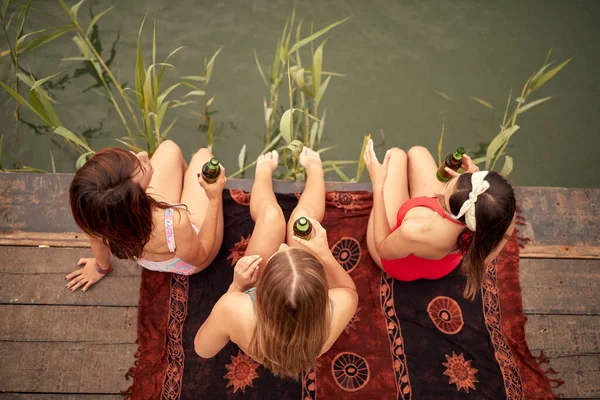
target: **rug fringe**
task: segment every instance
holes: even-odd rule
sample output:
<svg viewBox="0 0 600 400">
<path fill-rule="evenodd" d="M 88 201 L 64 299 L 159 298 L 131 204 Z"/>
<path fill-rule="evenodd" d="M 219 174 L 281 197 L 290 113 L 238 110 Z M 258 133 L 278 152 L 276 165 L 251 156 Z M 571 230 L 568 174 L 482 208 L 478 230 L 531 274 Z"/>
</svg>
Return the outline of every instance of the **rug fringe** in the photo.
<svg viewBox="0 0 600 400">
<path fill-rule="evenodd" d="M 555 375 L 559 373 L 552 368 L 545 369 L 547 370 L 541 369 L 546 375 L 549 379 L 552 390 L 554 390 L 564 385 L 565 381 L 561 379 L 550 379 L 550 375 Z M 534 356 L 538 364 L 540 365 L 549 363 L 550 361 L 545 354 L 542 349 L 539 356 Z M 555 394 L 555 398 L 563 398 L 565 397 L 563 393 Z"/>
<path fill-rule="evenodd" d="M 125 378 L 127 381 L 134 378 L 135 372 L 139 364 L 139 359 L 141 355 L 141 351 L 138 349 L 134 354 L 135 362 L 134 360 L 134 365 L 128 369 L 125 375 Z M 120 392 L 119 395 L 123 396 L 124 400 L 129 400 L 131 397 L 133 386 L 133 381 L 132 384 L 126 389 Z"/>
</svg>

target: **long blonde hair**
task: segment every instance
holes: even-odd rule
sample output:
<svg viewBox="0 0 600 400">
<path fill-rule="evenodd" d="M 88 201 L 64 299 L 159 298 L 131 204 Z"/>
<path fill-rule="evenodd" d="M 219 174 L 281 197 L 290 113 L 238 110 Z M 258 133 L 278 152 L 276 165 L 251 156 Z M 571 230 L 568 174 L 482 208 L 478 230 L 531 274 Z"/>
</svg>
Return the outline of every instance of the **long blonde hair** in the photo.
<svg viewBox="0 0 600 400">
<path fill-rule="evenodd" d="M 275 374 L 298 379 L 300 373 L 309 371 L 317 366 L 317 361 L 323 346 L 329 335 L 330 325 L 328 286 L 323 265 L 315 257 L 305 250 L 297 248 L 289 248 L 275 253 L 268 263 L 262 277 L 257 286 L 255 299 L 257 320 L 256 327 L 250 343 L 250 349 L 255 359 Z"/>
</svg>

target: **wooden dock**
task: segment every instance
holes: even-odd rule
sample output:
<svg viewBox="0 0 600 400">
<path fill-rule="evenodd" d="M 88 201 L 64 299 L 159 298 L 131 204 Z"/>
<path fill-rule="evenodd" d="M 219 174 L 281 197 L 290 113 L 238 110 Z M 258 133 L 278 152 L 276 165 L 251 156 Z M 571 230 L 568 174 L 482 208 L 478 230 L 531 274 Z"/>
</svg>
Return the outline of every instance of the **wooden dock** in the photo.
<svg viewBox="0 0 600 400">
<path fill-rule="evenodd" d="M 67 199 L 71 174 L 0 174 L 0 399 L 68 399 L 120 399 L 119 393 L 131 384 L 123 378 L 134 361 L 140 269 L 131 262 L 116 261 L 114 270 L 106 279 L 110 281 L 99 285 L 85 294 L 64 290 L 64 276 L 74 269 L 79 258 L 90 256 L 89 248 L 71 219 Z M 543 368 L 559 371 L 550 378 L 564 380 L 565 384 L 556 391 L 568 398 L 600 398 L 600 189 L 577 189 L 521 187 L 516 190 L 526 224 L 519 235 L 530 239 L 521 253 L 520 273 L 524 310 L 528 318 L 526 329 L 529 347 L 535 356 L 543 350 L 549 361 Z M 328 185 L 330 190 L 368 190 L 368 185 L 349 186 L 337 183 Z M 280 192 L 298 191 L 296 184 L 280 181 L 274 188 Z M 251 182 L 231 180 L 227 186 L 248 189 Z"/>
</svg>

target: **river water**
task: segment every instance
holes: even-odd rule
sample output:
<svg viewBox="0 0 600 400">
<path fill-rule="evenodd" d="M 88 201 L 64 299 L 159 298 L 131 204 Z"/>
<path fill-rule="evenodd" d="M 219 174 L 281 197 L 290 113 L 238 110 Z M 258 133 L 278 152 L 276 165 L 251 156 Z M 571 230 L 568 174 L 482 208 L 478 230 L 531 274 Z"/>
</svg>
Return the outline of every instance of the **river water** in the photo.
<svg viewBox="0 0 600 400">
<path fill-rule="evenodd" d="M 305 0 L 297 3 L 297 15 L 318 29 L 348 16 L 352 18 L 331 32 L 324 51 L 324 70 L 346 74 L 332 79 L 320 109 L 328 108 L 323 146 L 339 146 L 326 154 L 326 159 L 357 159 L 364 134 L 372 132 L 378 143 L 383 130 L 386 145 L 404 148 L 423 144 L 435 154 L 443 120 L 445 120 L 445 150 L 463 146 L 475 152 L 481 143 L 488 143 L 498 132 L 510 88 L 519 92 L 527 78 L 541 66 L 549 49 L 558 62 L 574 57 L 561 73 L 536 93 L 534 99 L 552 95 L 553 99 L 519 116 L 520 131 L 515 134 L 508 150 L 516 165 L 510 179 L 518 185 L 581 187 L 600 187 L 599 171 L 596 160 L 600 146 L 600 85 L 598 41 L 600 37 L 600 2 L 593 0 L 506 0 L 501 2 L 358 0 L 332 1 Z M 243 143 L 248 145 L 248 159 L 255 157 L 262 147 L 264 131 L 263 99 L 269 95 L 256 69 L 253 52 L 254 48 L 266 69 L 294 2 L 281 0 L 209 1 L 121 1 L 89 0 L 80 7 L 79 16 L 98 12 L 116 3 L 116 8 L 104 17 L 98 26 L 105 57 L 120 32 L 112 67 L 120 80 L 132 83 L 138 26 L 147 11 L 149 20 L 157 19 L 157 50 L 160 59 L 179 46 L 188 46 L 172 59 L 178 70 L 170 76 L 201 75 L 204 59 L 222 46 L 208 91 L 217 97 L 213 103 L 216 132 L 215 151 L 230 173 L 237 169 L 237 155 Z M 112 107 L 97 89 L 82 92 L 95 82 L 86 74 L 71 79 L 52 93 L 59 103 L 56 109 L 67 127 L 78 134 L 86 131 L 93 149 L 116 144 L 112 138 L 125 135 Z M 7 169 L 16 162 L 50 171 L 50 149 L 54 153 L 57 172 L 73 172 L 77 155 L 24 125 L 16 125 L 13 115 L 14 100 L 0 89 L 0 128 L 4 138 L 2 162 Z M 71 76 L 80 65 L 60 59 L 79 55 L 69 34 L 22 57 L 20 64 L 40 78 L 65 69 L 64 76 Z M 198 130 L 199 118 L 189 111 L 200 111 L 200 105 L 187 110 L 177 108 L 166 123 L 177 117 L 171 136 L 189 158 L 195 149 L 206 144 L 206 135 Z M 26 32 L 63 24 L 68 21 L 57 1 L 33 0 L 33 7 L 42 12 L 32 12 L 26 24 Z M 7 56 L 0 61 L 0 80 L 6 82 L 12 79 Z M 151 49 L 151 23 L 147 23 L 143 41 L 147 57 Z M 475 96 L 493 105 L 493 111 L 472 100 Z M 34 116 L 23 110 L 22 117 L 37 124 Z M 353 177 L 355 167 L 345 169 Z M 0 49 L 6 48 L 2 35 Z"/>
</svg>

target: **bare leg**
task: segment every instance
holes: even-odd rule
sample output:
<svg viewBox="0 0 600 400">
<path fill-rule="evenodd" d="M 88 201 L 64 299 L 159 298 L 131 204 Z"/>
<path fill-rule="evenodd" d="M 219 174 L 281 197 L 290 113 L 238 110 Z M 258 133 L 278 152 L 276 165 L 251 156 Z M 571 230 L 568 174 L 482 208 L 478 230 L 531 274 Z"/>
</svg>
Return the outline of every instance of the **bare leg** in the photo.
<svg viewBox="0 0 600 400">
<path fill-rule="evenodd" d="M 154 170 L 147 193 L 153 197 L 158 201 L 164 201 L 172 203 L 180 203 L 183 184 L 183 176 L 187 167 L 180 148 L 175 142 L 168 140 L 161 143 L 150 160 L 150 162 Z"/>
<path fill-rule="evenodd" d="M 384 186 L 384 201 L 388 220 L 391 230 L 396 226 L 397 214 L 400 207 L 405 201 L 409 199 L 407 169 L 407 156 L 404 151 L 398 148 L 391 148 L 392 153 L 388 170 L 388 174 Z M 373 216 L 372 212 L 368 222 L 367 233 L 367 244 L 369 252 L 376 264 L 381 268 L 381 261 L 376 251 L 374 242 L 373 223 Z"/>
<path fill-rule="evenodd" d="M 272 175 L 278 164 L 278 153 L 273 151 L 259 157 L 256 166 L 255 180 L 252 188 L 250 204 L 250 210 L 252 218 L 255 222 L 254 229 L 246 250 L 246 255 L 260 255 L 263 259 L 260 265 L 259 276 L 262 276 L 262 272 L 270 257 L 276 252 L 284 241 L 285 237 L 285 219 L 282 211 L 276 199 L 272 185 Z"/>
<path fill-rule="evenodd" d="M 414 146 L 408 152 L 408 179 L 410 195 L 411 198 L 426 196 L 431 197 L 436 193 L 441 193 L 444 189 L 444 183 L 437 180 L 436 175 L 438 167 L 432 155 L 425 147 L 419 146 Z"/>
<path fill-rule="evenodd" d="M 324 173 L 322 167 L 322 163 L 319 154 L 311 149 L 304 147 L 299 159 L 300 163 L 305 169 L 307 173 L 307 178 L 305 188 L 296 207 L 293 211 L 289 220 L 287 231 L 287 242 L 290 247 L 300 246 L 295 241 L 291 239 L 293 235 L 293 225 L 296 220 L 303 216 L 308 216 L 321 222 L 324 216 L 325 208 L 325 190 Z"/>
<path fill-rule="evenodd" d="M 186 171 L 184 177 L 183 189 L 180 202 L 186 205 L 190 215 L 190 220 L 197 228 L 201 227 L 205 217 L 208 204 L 208 198 L 199 183 L 197 173 L 202 171 L 202 166 L 212 158 L 213 154 L 206 148 L 201 148 L 194 154 Z M 221 246 L 223 237 L 223 216 L 222 211 L 219 217 L 215 243 L 209 257 L 210 261 L 214 260 Z"/>
</svg>

